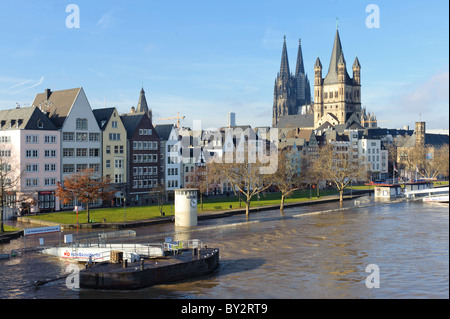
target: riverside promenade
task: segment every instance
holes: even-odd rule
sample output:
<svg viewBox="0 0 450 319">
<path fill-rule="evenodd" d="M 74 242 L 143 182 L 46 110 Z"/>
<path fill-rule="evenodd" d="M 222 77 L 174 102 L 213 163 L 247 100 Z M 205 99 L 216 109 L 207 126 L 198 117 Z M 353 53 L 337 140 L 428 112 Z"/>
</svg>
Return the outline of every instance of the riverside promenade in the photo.
<svg viewBox="0 0 450 319">
<path fill-rule="evenodd" d="M 125 229 L 155 225 L 159 224 L 172 223 L 174 222 L 175 216 L 169 216 L 165 217 L 159 217 L 150 219 L 142 220 L 119 222 L 107 222 L 84 224 L 63 224 L 42 220 L 38 220 L 28 217 L 18 217 L 18 221 L 22 223 L 27 223 L 39 226 L 56 226 L 60 225 L 62 229 L 76 229 L 77 227 L 80 229 Z M 198 212 L 198 220 L 204 220 L 218 218 L 224 218 L 236 215 L 242 215 L 246 213 L 245 207 L 241 207 L 234 209 L 229 209 L 214 211 L 202 212 Z M 291 203 L 285 203 L 284 208 L 285 209 L 293 207 L 313 205 L 339 201 L 339 195 L 328 195 L 317 199 Z M 280 205 L 276 205 L 254 206 L 250 208 L 250 215 L 261 211 L 274 210 L 279 209 Z M 374 192 L 371 190 L 359 190 L 357 191 L 353 191 L 353 195 L 344 195 L 344 201 L 354 199 Z M 19 237 L 23 234 L 23 230 L 9 234 L 15 238 Z M 8 233 L 4 236 L 8 237 Z"/>
</svg>

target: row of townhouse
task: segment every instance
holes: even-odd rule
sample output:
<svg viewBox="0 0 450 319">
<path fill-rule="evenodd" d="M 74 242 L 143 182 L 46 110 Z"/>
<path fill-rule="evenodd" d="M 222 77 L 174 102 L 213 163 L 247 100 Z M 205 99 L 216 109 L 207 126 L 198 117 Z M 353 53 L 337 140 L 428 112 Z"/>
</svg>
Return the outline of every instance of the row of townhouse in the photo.
<svg viewBox="0 0 450 319">
<path fill-rule="evenodd" d="M 51 92 L 48 88 L 44 93 L 37 94 L 31 107 L 0 111 L 0 171 L 6 196 L 2 207 L 8 207 L 10 214 L 23 210 L 28 210 L 32 212 L 57 211 L 74 207 L 76 202 L 65 205 L 61 204 L 55 195 L 56 185 L 70 175 L 89 168 L 97 172 L 99 178 L 110 178 L 111 187 L 115 192 L 115 200 L 111 203 L 93 203 L 93 205 L 121 205 L 125 199 L 132 205 L 142 205 L 151 203 L 156 195 L 151 193 L 158 184 L 164 183 L 164 172 L 161 165 L 160 139 L 152 124 L 151 114 L 142 89 L 137 108 L 132 108 L 130 113 L 120 115 L 115 108 L 92 110 L 83 88 Z"/>
</svg>

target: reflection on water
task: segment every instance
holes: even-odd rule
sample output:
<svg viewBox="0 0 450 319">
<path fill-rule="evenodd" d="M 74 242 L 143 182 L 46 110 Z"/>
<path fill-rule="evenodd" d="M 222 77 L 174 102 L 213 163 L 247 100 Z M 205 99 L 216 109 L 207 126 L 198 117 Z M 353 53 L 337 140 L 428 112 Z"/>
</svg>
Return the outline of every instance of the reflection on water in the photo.
<svg viewBox="0 0 450 319">
<path fill-rule="evenodd" d="M 0 298 L 236 298 L 442 298 L 448 298 L 449 252 L 449 222 L 448 205 L 430 205 L 412 202 L 403 202 L 388 204 L 294 217 L 303 213 L 339 208 L 339 203 L 334 203 L 286 209 L 283 216 L 278 211 L 262 212 L 251 216 L 248 223 L 243 215 L 221 219 L 200 221 L 198 228 L 189 230 L 175 230 L 173 225 L 162 225 L 135 229 L 139 237 L 148 242 L 163 241 L 165 236 L 171 236 L 175 239 L 187 239 L 200 238 L 211 247 L 220 247 L 221 263 L 218 269 L 212 274 L 195 279 L 133 291 L 99 291 L 91 290 L 71 291 L 66 288 L 64 280 L 52 283 L 38 289 L 31 287 L 34 280 L 55 278 L 64 273 L 67 264 L 55 258 L 34 254 L 7 261 L 0 261 Z M 368 275 L 365 268 L 370 264 L 377 264 L 380 270 L 380 289 L 368 289 L 364 283 Z M 353 202 L 345 202 L 348 208 Z"/>
</svg>

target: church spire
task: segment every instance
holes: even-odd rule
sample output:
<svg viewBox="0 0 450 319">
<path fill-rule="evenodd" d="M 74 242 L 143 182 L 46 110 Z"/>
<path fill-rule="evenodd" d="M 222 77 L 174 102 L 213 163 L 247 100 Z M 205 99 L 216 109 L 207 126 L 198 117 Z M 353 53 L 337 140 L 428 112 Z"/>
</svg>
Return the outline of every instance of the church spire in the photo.
<svg viewBox="0 0 450 319">
<path fill-rule="evenodd" d="M 139 99 L 136 110 L 136 113 L 145 113 L 150 114 L 148 106 L 145 95 L 145 92 L 143 88 L 141 90 Z"/>
<path fill-rule="evenodd" d="M 338 81 L 338 67 L 339 61 L 345 61 L 343 52 L 340 38 L 338 29 L 336 32 L 330 63 L 328 73 L 324 81 L 326 83 L 337 83 Z M 348 77 L 348 73 L 346 77 L 347 79 Z"/>
<path fill-rule="evenodd" d="M 284 36 L 284 40 L 283 47 L 281 63 L 280 72 L 280 77 L 283 78 L 289 78 L 290 74 L 288 58 L 286 43 L 286 36 Z"/>
</svg>

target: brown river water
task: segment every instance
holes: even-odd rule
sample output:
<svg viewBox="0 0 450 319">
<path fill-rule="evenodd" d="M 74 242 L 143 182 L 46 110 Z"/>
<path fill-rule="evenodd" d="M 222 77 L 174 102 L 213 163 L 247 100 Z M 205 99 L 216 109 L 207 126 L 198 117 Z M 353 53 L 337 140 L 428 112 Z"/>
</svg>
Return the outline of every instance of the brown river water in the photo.
<svg viewBox="0 0 450 319">
<path fill-rule="evenodd" d="M 201 221 L 195 229 L 176 229 L 173 224 L 158 225 L 133 229 L 137 232 L 137 237 L 129 242 L 161 242 L 169 236 L 176 240 L 200 239 L 210 247 L 220 248 L 220 266 L 215 272 L 209 275 L 180 282 L 156 286 L 134 291 L 120 291 L 74 290 L 67 288 L 65 280 L 61 279 L 38 288 L 32 285 L 37 280 L 56 278 L 66 272 L 69 262 L 38 253 L 26 254 L 0 262 L 0 299 L 69 299 L 88 298 L 153 299 L 157 298 L 198 299 L 255 299 L 364 298 L 449 298 L 449 204 L 428 204 L 420 202 L 374 203 L 372 198 L 368 198 L 372 202 L 366 207 L 356 207 L 353 201 L 344 202 L 344 210 L 339 210 L 339 202 L 291 208 L 286 209 L 283 215 L 277 210 L 267 211 L 252 214 L 248 221 L 244 215 Z M 379 288 L 368 288 L 366 280 L 372 271 L 366 271 L 369 265 L 376 265 L 378 269 Z M 0 246 L 0 252 L 22 248 L 25 242 L 22 238 Z M 57 233 L 43 236 L 47 245 L 59 240 Z M 37 239 L 27 241 L 27 245 L 38 245 Z"/>
</svg>

